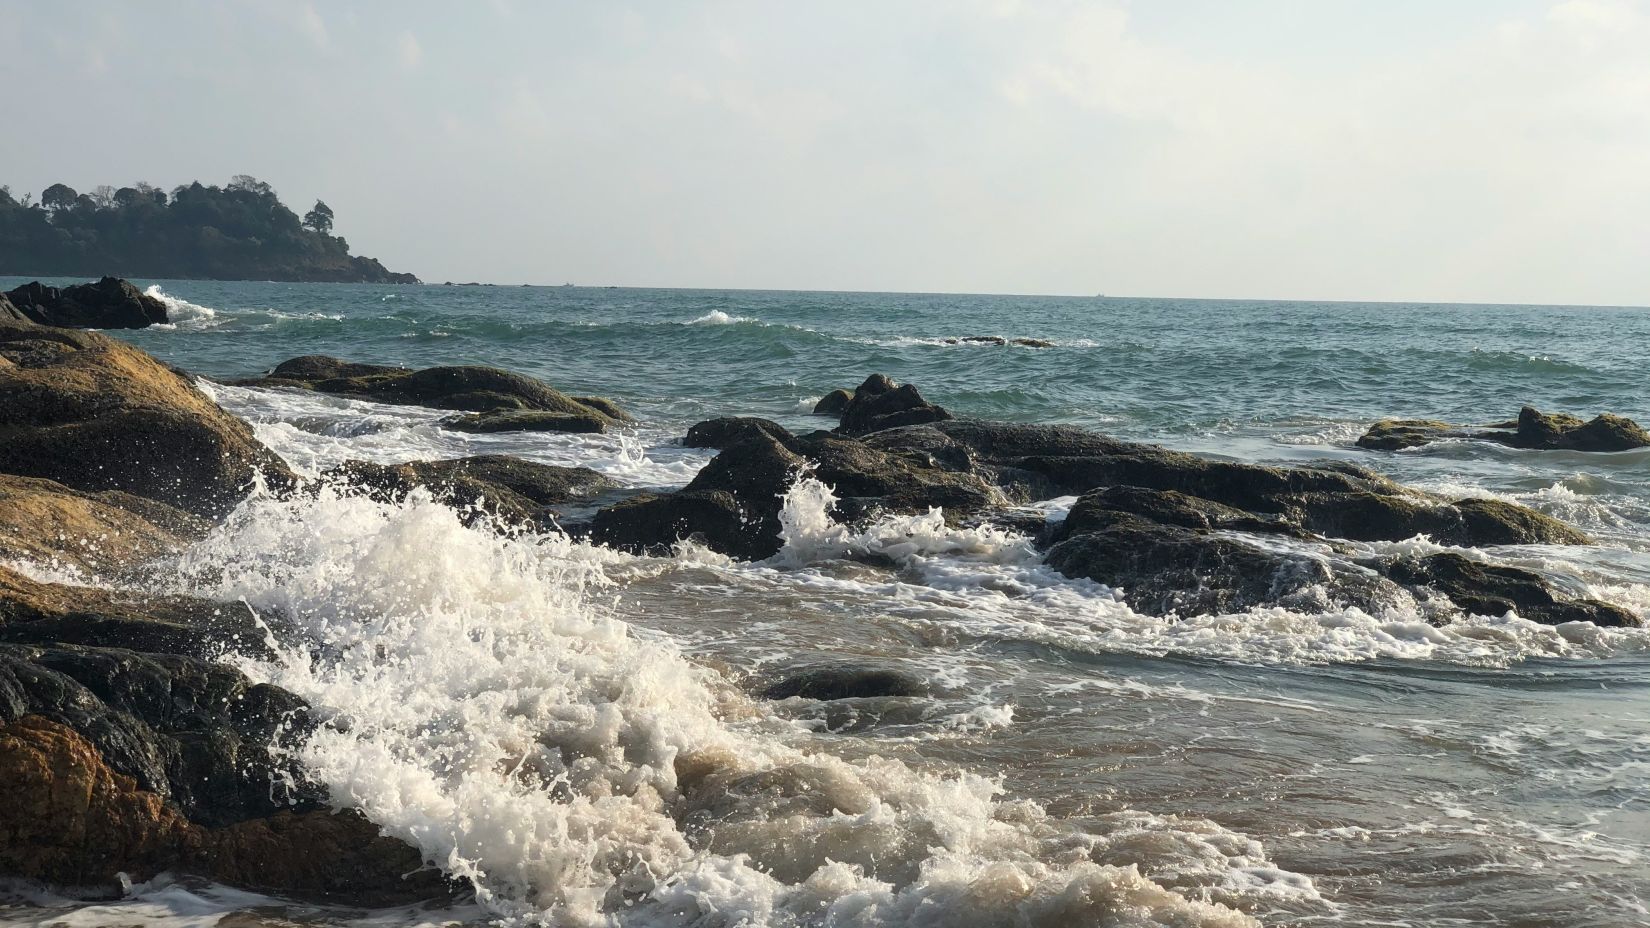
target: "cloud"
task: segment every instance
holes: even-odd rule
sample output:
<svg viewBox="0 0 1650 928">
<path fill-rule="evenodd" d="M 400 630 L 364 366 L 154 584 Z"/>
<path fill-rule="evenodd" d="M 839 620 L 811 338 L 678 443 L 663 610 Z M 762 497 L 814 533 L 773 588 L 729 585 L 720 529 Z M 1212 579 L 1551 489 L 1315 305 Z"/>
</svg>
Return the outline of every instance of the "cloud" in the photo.
<svg viewBox="0 0 1650 928">
<path fill-rule="evenodd" d="M 423 61 L 423 49 L 417 37 L 409 31 L 401 33 L 397 41 L 397 52 L 401 65 L 408 70 L 416 69 Z"/>
<path fill-rule="evenodd" d="M 331 42 L 325 20 L 312 3 L 302 3 L 297 10 L 297 26 L 300 32 L 308 38 L 310 42 L 318 48 L 326 49 Z"/>
</svg>

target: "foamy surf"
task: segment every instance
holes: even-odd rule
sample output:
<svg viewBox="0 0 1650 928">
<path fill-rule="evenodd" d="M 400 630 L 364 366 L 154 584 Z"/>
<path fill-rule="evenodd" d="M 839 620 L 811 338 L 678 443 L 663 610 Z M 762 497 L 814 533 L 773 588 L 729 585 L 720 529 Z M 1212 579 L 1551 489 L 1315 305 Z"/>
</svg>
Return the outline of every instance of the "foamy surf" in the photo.
<svg viewBox="0 0 1650 928">
<path fill-rule="evenodd" d="M 1164 925 L 1249 926 L 1258 922 L 1230 908 L 1165 889 L 1125 860 L 1095 860 L 1106 839 L 1054 819 L 1033 803 L 1008 800 L 992 779 L 961 771 L 922 771 L 885 757 L 841 758 L 820 748 L 663 640 L 638 638 L 601 597 L 607 564 L 622 556 L 550 536 L 507 538 L 462 524 L 457 514 L 420 494 L 397 506 L 328 491 L 310 500 L 251 499 L 175 565 L 183 587 L 280 613 L 300 631 L 276 662 L 243 664 L 249 674 L 301 694 L 327 722 L 297 754 L 338 805 L 357 808 L 452 875 L 472 881 L 486 910 L 521 922 L 579 925 Z M 1265 858 L 1256 845 L 1245 856 L 1245 867 Z"/>
<path fill-rule="evenodd" d="M 217 311 L 213 308 L 193 303 L 165 292 L 158 283 L 145 289 L 145 295 L 158 300 L 165 305 L 168 322 L 152 328 L 191 329 L 201 329 L 208 328 L 216 324 Z"/>
</svg>

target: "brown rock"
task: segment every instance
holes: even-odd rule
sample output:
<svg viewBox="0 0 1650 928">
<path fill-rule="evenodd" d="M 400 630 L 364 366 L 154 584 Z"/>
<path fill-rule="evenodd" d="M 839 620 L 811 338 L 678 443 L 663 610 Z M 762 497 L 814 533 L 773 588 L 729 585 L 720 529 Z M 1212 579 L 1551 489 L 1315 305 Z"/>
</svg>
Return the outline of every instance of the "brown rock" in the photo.
<svg viewBox="0 0 1650 928">
<path fill-rule="evenodd" d="M 187 538 L 197 535 L 203 528 L 199 520 L 169 506 L 118 491 L 83 493 L 49 480 L 0 474 L 0 559 L 22 559 L 55 568 L 68 568 L 94 575 L 115 572 L 179 549 Z"/>
<path fill-rule="evenodd" d="M 0 367 L 0 472 L 50 479 L 87 493 L 116 490 L 166 503 L 197 515 L 217 516 L 239 501 L 259 471 L 276 486 L 291 483 L 291 472 L 280 459 L 256 440 L 247 424 L 225 413 L 181 375 L 140 350 L 99 333 L 0 321 L 0 356 L 11 363 Z"/>
</svg>

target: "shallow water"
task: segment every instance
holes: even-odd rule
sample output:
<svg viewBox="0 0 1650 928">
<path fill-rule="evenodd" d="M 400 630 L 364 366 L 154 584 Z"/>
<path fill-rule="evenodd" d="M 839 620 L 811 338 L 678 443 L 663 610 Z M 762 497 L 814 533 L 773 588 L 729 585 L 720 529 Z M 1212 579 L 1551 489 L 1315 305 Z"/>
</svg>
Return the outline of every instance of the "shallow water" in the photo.
<svg viewBox="0 0 1650 928">
<path fill-rule="evenodd" d="M 370 913 L 315 909 L 163 880 L 94 910 L 33 894 L 2 911 L 21 923 L 252 924 L 251 917 L 314 923 L 528 922 L 637 925 L 1229 925 L 1634 925 L 1650 921 L 1650 632 L 1538 626 L 1512 616 L 1478 616 L 1439 630 L 1409 611 L 1312 615 L 1277 609 L 1175 622 L 1134 614 L 1113 591 L 1046 571 L 1022 538 L 906 517 L 854 534 L 828 523 L 823 487 L 801 484 L 787 502 L 787 548 L 769 564 L 736 565 L 702 550 L 642 560 L 544 538 L 503 541 L 422 500 L 394 507 L 334 496 L 295 504 L 256 499 L 155 582 L 250 601 L 300 618 L 288 659 L 246 667 L 351 724 L 302 748 L 310 774 L 452 872 L 477 876 L 481 897 L 446 911 Z M 1650 311 L 1627 309 L 1157 301 L 956 296 L 159 282 L 181 311 L 176 327 L 121 335 L 204 377 L 244 377 L 305 352 L 414 365 L 489 362 L 535 374 L 570 392 L 612 396 L 642 417 L 639 428 L 612 436 L 466 436 L 434 428 L 439 413 L 273 391 L 208 387 L 296 467 L 311 472 L 352 456 L 390 461 L 495 451 L 596 468 L 634 485 L 680 486 L 709 456 L 671 443 L 695 420 L 721 414 L 763 415 L 806 429 L 813 398 L 881 370 L 961 414 L 1085 424 L 1127 437 L 1251 461 L 1353 460 L 1442 493 L 1508 497 L 1578 524 L 1604 542 L 1599 548 L 1523 547 L 1484 554 L 1560 576 L 1575 591 L 1650 610 L 1650 454 L 1585 455 L 1453 442 L 1401 454 L 1362 453 L 1350 444 L 1371 419 L 1390 414 L 1483 423 L 1512 417 L 1519 405 L 1650 418 L 1640 361 L 1650 350 Z M 754 703 L 742 693 L 789 666 L 839 658 L 907 666 L 933 682 L 930 697 L 838 703 Z M 966 334 L 1051 339 L 1047 349 L 945 343 Z M 887 555 L 896 569 L 870 568 L 842 554 Z"/>
</svg>

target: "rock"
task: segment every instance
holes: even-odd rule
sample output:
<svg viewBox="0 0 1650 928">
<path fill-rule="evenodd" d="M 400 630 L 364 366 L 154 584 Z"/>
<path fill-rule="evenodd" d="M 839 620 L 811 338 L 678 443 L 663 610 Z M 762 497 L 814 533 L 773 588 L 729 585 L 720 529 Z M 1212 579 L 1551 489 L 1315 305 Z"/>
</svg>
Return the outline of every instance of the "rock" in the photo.
<svg viewBox="0 0 1650 928">
<path fill-rule="evenodd" d="M 50 568 L 64 568 L 92 575 L 115 573 L 180 549 L 187 539 L 197 537 L 205 531 L 203 522 L 161 503 L 117 491 L 83 493 L 49 480 L 0 474 L 0 560 L 24 560 Z"/>
<path fill-rule="evenodd" d="M 760 560 L 780 551 L 780 516 L 784 496 L 804 472 L 832 488 L 839 498 L 838 516 L 851 521 L 869 518 L 878 513 L 921 513 L 938 506 L 952 521 L 998 503 L 998 495 L 976 475 L 946 471 L 917 456 L 882 451 L 845 436 L 820 431 L 806 436 L 775 435 L 760 427 L 750 427 L 744 438 L 726 446 L 681 493 L 629 500 L 596 515 L 591 537 L 600 543 L 651 553 L 666 551 L 679 539 L 696 536 L 715 551 L 741 559 Z"/>
<path fill-rule="evenodd" d="M 585 406 L 596 410 L 615 422 L 632 422 L 636 421 L 634 416 L 624 410 L 616 403 L 606 398 L 590 396 L 576 396 L 572 398 L 577 402 Z"/>
<path fill-rule="evenodd" d="M 1562 414 L 1544 414 L 1526 405 L 1520 411 L 1515 432 L 1504 441 L 1516 447 L 1530 449 L 1552 449 L 1594 452 L 1615 452 L 1650 446 L 1650 433 L 1630 419 L 1607 413 L 1585 422 L 1578 417 Z"/>
<path fill-rule="evenodd" d="M 926 402 L 914 385 L 895 386 L 890 379 L 882 375 L 873 375 L 857 389 L 853 398 L 843 410 L 839 430 L 850 435 L 861 435 L 890 428 L 947 420 L 953 418 L 942 407 Z"/>
<path fill-rule="evenodd" d="M 1597 600 L 1558 596 L 1540 575 L 1518 568 L 1479 562 L 1454 553 L 1441 553 L 1422 557 L 1400 558 L 1388 567 L 1388 577 L 1413 588 L 1445 596 L 1456 606 L 1470 614 L 1495 617 L 1514 611 L 1524 619 L 1551 625 L 1580 621 L 1608 627 L 1634 627 L 1644 623 L 1629 610 Z"/>
<path fill-rule="evenodd" d="M 1357 446 L 1373 450 L 1397 451 L 1420 446 L 1431 442 L 1452 432 L 1455 428 L 1447 423 L 1434 420 L 1416 420 L 1391 419 L 1378 421 L 1356 442 Z"/>
<path fill-rule="evenodd" d="M 814 700 L 833 700 L 878 697 L 909 697 L 926 695 L 929 689 L 922 680 L 902 670 L 846 664 L 826 664 L 807 668 L 790 673 L 763 688 L 760 694 L 762 698 L 772 700 L 799 698 Z"/>
<path fill-rule="evenodd" d="M 602 509 L 594 516 L 587 530 L 588 538 L 595 543 L 637 554 L 668 555 L 679 541 L 693 540 L 728 556 L 746 560 L 761 560 L 778 552 L 777 524 L 769 525 L 748 515 L 730 492 L 716 490 L 708 491 L 684 490 L 666 495 L 642 494 Z"/>
<path fill-rule="evenodd" d="M 1011 339 L 1010 343 L 1017 346 L 1036 348 L 1043 349 L 1056 347 L 1053 341 L 1042 339 L 1021 337 Z"/>
<path fill-rule="evenodd" d="M 98 333 L 0 321 L 0 399 L 0 472 L 49 479 L 83 492 L 119 491 L 169 504 L 198 516 L 219 516 L 245 495 L 257 474 L 276 487 L 290 486 L 294 478 L 284 462 L 255 439 L 249 426 L 224 412 L 182 376 L 140 350 Z"/>
<path fill-rule="evenodd" d="M 1236 613 L 1267 604 L 1317 611 L 1338 604 L 1366 606 L 1396 597 L 1396 588 L 1371 573 L 1303 554 L 1267 549 L 1203 530 L 1171 526 L 1124 514 L 1106 528 L 1070 535 L 1047 551 L 1046 563 L 1066 576 L 1093 580 L 1121 590 L 1132 609 L 1145 614 L 1183 616 Z"/>
<path fill-rule="evenodd" d="M 403 368 L 347 362 L 336 358 L 316 355 L 291 359 L 279 365 L 266 377 L 237 382 L 242 386 L 296 388 L 390 404 L 409 405 L 483 413 L 510 410 L 551 412 L 611 422 L 630 419 L 610 414 L 618 408 L 607 401 L 579 401 L 533 378 L 495 368 L 476 366 L 446 366 L 414 371 Z"/>
<path fill-rule="evenodd" d="M 945 340 L 948 344 L 985 344 L 997 346 L 1006 346 L 1010 343 L 1004 336 L 964 336 L 957 338 L 949 338 Z"/>
<path fill-rule="evenodd" d="M 1510 544 L 1588 544 L 1587 536 L 1561 522 L 1523 507 L 1480 500 L 1449 501 L 1405 488 L 1373 472 L 1357 467 L 1273 467 L 1214 460 L 1150 445 L 1130 443 L 1069 427 L 1020 425 L 954 419 L 930 425 L 929 431 L 900 429 L 870 439 L 883 448 L 900 444 L 934 446 L 947 440 L 965 447 L 980 470 L 1021 497 L 1030 499 L 1082 494 L 1094 488 L 1121 486 L 1174 492 L 1251 513 L 1264 520 L 1282 519 L 1297 530 L 1358 541 L 1399 541 L 1424 533 L 1439 543 L 1470 546 Z"/>
<path fill-rule="evenodd" d="M 392 465 L 352 460 L 323 474 L 323 479 L 366 489 L 378 498 L 398 502 L 415 488 L 427 488 L 444 503 L 479 515 L 485 511 L 509 527 L 549 528 L 555 524 L 546 511 L 550 507 L 586 499 L 618 486 L 613 480 L 591 469 L 540 464 L 502 455 L 483 455 L 443 461 L 423 461 Z"/>
<path fill-rule="evenodd" d="M 511 410 L 472 414 L 440 422 L 441 427 L 451 430 L 474 433 L 529 432 L 588 433 L 601 433 L 606 430 L 608 419 L 604 416 L 524 410 Z"/>
<path fill-rule="evenodd" d="M 179 870 L 247 888 L 324 900 L 376 906 L 413 903 L 445 894 L 441 878 L 424 868 L 417 850 L 379 835 L 377 828 L 355 813 L 281 811 L 269 817 L 212 829 L 191 821 L 162 797 L 108 766 L 97 747 L 69 726 L 35 715 L 25 715 L 0 726 L 0 783 L 5 785 L 7 801 L 0 804 L 0 873 L 63 886 L 116 889 L 120 875 L 143 881 L 164 870 Z"/>
<path fill-rule="evenodd" d="M 1417 447 L 1442 438 L 1455 438 L 1493 442 L 1529 450 L 1566 450 L 1590 452 L 1616 452 L 1650 446 L 1650 434 L 1631 419 L 1606 413 L 1587 421 L 1568 414 L 1546 414 L 1525 405 L 1516 420 L 1477 429 L 1466 428 L 1432 420 L 1384 420 L 1373 425 L 1357 442 L 1358 446 L 1375 450 L 1399 450 Z"/>
<path fill-rule="evenodd" d="M 689 429 L 682 443 L 685 447 L 721 449 L 758 433 L 769 435 L 783 442 L 789 441 L 794 437 L 787 429 L 768 419 L 752 417 L 722 417 L 697 423 Z"/>
<path fill-rule="evenodd" d="M 812 411 L 813 415 L 835 416 L 839 417 L 851 402 L 854 394 L 846 389 L 836 389 L 826 394 L 817 402 Z"/>
<path fill-rule="evenodd" d="M 104 277 L 97 282 L 60 288 L 46 286 L 36 281 L 19 287 L 6 294 L 11 304 L 24 317 L 41 325 L 108 329 L 135 329 L 168 322 L 165 303 L 144 293 L 128 281 L 113 277 Z M 0 318 L 8 314 L 0 310 Z"/>
<path fill-rule="evenodd" d="M 1218 503 L 1172 491 L 1154 490 L 1131 486 L 1115 486 L 1087 492 L 1074 504 L 1066 519 L 1055 525 L 1054 540 L 1088 532 L 1103 530 L 1137 517 L 1165 525 L 1204 530 L 1220 530 L 1301 535 L 1299 528 L 1280 516 L 1268 518 Z"/>
</svg>

